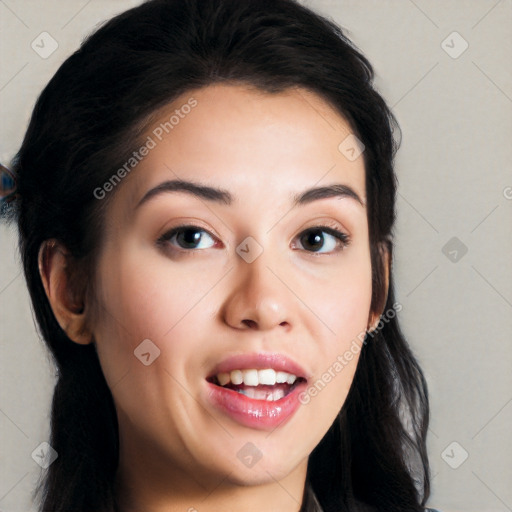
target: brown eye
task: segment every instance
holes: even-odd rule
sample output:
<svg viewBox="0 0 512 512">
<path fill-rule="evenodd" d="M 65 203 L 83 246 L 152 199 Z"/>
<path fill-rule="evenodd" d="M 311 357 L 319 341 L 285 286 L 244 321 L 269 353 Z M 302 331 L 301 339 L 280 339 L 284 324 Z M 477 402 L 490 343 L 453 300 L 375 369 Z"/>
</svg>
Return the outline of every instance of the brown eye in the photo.
<svg viewBox="0 0 512 512">
<path fill-rule="evenodd" d="M 175 227 L 162 236 L 157 242 L 161 244 L 170 244 L 174 246 L 178 246 L 179 249 L 203 249 L 213 247 L 215 240 L 213 244 L 207 247 L 197 247 L 197 244 L 208 243 L 208 239 L 213 240 L 213 236 L 205 230 L 197 226 L 189 225 L 184 225 Z"/>
<path fill-rule="evenodd" d="M 348 245 L 350 241 L 348 235 L 338 230 L 325 226 L 317 226 L 304 231 L 299 237 L 302 246 L 308 251 L 321 254 L 329 253 L 341 250 Z M 323 252 L 319 252 L 325 247 L 327 247 L 327 251 Z M 325 235 L 327 232 L 327 238 Z"/>
</svg>

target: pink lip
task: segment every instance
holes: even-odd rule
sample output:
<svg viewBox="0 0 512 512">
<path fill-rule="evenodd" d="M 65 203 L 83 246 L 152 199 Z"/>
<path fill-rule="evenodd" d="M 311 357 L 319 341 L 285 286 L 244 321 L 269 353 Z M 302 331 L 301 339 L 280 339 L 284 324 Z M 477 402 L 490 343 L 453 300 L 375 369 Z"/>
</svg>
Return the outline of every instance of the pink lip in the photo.
<svg viewBox="0 0 512 512">
<path fill-rule="evenodd" d="M 273 429 L 287 422 L 297 410 L 301 404 L 298 398 L 300 394 L 307 386 L 307 382 L 303 381 L 297 383 L 290 393 L 279 400 L 275 401 L 258 400 L 250 398 L 232 389 L 224 388 L 210 382 L 211 378 L 220 373 L 227 373 L 237 369 L 264 369 L 271 368 L 277 371 L 284 371 L 306 380 L 311 376 L 298 364 L 288 357 L 278 353 L 252 353 L 234 355 L 227 358 L 214 367 L 207 379 L 207 401 L 224 413 L 242 425 L 255 429 L 268 430 Z"/>
<path fill-rule="evenodd" d="M 271 430 L 285 424 L 293 415 L 297 410 L 301 404 L 298 398 L 300 394 L 307 386 L 307 382 L 301 382 L 287 395 L 279 400 L 275 401 L 258 400 L 250 398 L 229 388 L 224 388 L 211 383 L 207 382 L 207 400 L 238 423 L 249 428 L 264 430 Z"/>
<path fill-rule="evenodd" d="M 216 366 L 209 375 L 210 378 L 220 373 L 228 373 L 233 370 L 242 369 L 264 369 L 271 368 L 277 371 L 284 371 L 303 378 L 307 380 L 309 376 L 305 370 L 298 364 L 286 356 L 275 353 L 254 353 L 250 354 L 242 354 L 234 355 L 225 359 Z"/>
</svg>

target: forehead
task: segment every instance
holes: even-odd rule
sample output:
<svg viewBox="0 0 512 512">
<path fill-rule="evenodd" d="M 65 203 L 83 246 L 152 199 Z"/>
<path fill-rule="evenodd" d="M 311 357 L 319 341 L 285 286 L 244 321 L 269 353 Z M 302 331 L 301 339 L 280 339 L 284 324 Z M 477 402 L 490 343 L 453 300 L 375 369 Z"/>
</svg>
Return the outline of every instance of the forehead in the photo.
<svg viewBox="0 0 512 512">
<path fill-rule="evenodd" d="M 289 202 L 300 190 L 332 183 L 345 183 L 356 191 L 365 200 L 365 173 L 363 157 L 351 159 L 343 152 L 346 141 L 353 137 L 349 123 L 318 95 L 304 89 L 291 89 L 278 93 L 269 94 L 240 85 L 218 84 L 187 92 L 152 115 L 152 120 L 141 139 L 142 144 L 150 148 L 124 180 L 115 200 L 121 202 L 127 216 L 147 190 L 166 180 L 181 179 L 208 184 L 232 191 L 232 195 L 243 204 L 272 197 L 271 202 Z"/>
</svg>

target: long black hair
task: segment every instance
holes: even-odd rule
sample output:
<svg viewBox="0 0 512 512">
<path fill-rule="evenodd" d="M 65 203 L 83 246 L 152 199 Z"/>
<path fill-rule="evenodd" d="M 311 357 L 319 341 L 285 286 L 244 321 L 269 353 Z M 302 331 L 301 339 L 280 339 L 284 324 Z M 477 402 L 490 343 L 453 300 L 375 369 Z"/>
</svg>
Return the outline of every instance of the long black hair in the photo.
<svg viewBox="0 0 512 512">
<path fill-rule="evenodd" d="M 60 327 L 49 304 L 38 269 L 38 252 L 44 240 L 57 239 L 73 256 L 72 274 L 76 293 L 95 297 L 92 283 L 105 225 L 104 211 L 116 190 L 99 201 L 94 194 L 141 144 L 142 135 L 155 111 L 185 92 L 217 83 L 243 84 L 271 94 L 296 86 L 318 94 L 346 119 L 365 147 L 364 155 L 372 274 L 371 310 L 379 313 L 396 308 L 391 263 L 386 295 L 384 246 L 392 259 L 396 187 L 393 161 L 398 145 L 399 125 L 373 85 L 373 67 L 336 24 L 293 0 L 150 0 L 109 20 L 87 38 L 61 66 L 38 98 L 21 147 L 11 163 L 18 187 L 12 210 L 18 229 L 23 268 L 38 326 L 55 362 L 58 377 L 52 401 L 50 444 L 58 453 L 33 495 L 39 496 L 40 512 L 112 512 L 116 511 L 115 480 L 119 452 L 117 419 L 112 395 L 101 370 L 94 344 L 82 345 L 72 342 Z M 376 332 L 365 336 L 355 376 L 345 403 L 328 432 L 309 457 L 306 483 L 326 512 L 366 510 L 415 512 L 422 510 L 431 490 L 426 444 L 429 415 L 428 396 L 425 378 L 400 329 L 396 314 L 385 318 Z M 302 510 L 313 510 L 310 501 L 305 499 Z"/>
</svg>

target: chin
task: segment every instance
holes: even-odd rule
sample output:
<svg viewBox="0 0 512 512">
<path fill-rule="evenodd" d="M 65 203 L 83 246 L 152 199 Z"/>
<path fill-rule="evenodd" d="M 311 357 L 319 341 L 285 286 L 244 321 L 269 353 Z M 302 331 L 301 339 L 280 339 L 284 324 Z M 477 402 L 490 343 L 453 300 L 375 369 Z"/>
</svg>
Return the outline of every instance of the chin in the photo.
<svg viewBox="0 0 512 512">
<path fill-rule="evenodd" d="M 254 467 L 246 469 L 240 470 L 237 469 L 228 476 L 227 481 L 234 485 L 241 486 L 255 486 L 275 483 L 276 480 L 281 480 L 288 476 L 292 472 L 294 468 L 290 466 L 284 467 L 280 464 L 268 464 L 260 467 L 258 462 Z"/>
</svg>

